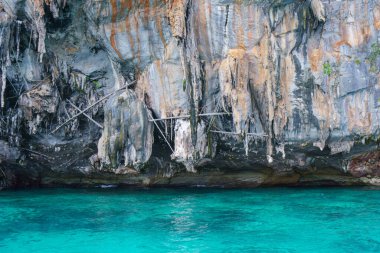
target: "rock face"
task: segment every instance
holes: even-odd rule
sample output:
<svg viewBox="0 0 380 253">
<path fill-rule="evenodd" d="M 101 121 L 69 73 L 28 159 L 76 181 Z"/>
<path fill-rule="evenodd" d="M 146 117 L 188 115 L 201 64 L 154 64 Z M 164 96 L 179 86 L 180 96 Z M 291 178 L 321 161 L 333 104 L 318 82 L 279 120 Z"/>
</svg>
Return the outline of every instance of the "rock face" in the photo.
<svg viewBox="0 0 380 253">
<path fill-rule="evenodd" d="M 57 110 L 58 102 L 59 104 L 57 88 L 50 83 L 52 82 L 45 80 L 40 83 L 30 90 L 20 95 L 18 102 L 18 104 L 23 113 L 23 116 L 27 122 L 29 130 L 29 134 L 33 134 L 37 133 L 38 129 L 40 128 L 40 124 L 44 121 L 48 114 L 55 114 Z"/>
<path fill-rule="evenodd" d="M 375 0 L 330 1 L 324 0 L 129 0 L 26 0 L 0 0 L 1 52 L 1 79 L 0 162 L 2 186 L 46 185 L 78 185 L 82 186 L 102 184 L 149 185 L 257 186 L 261 185 L 380 184 L 379 163 L 380 121 L 380 4 Z"/>
<path fill-rule="evenodd" d="M 131 91 L 127 90 L 122 93 L 110 98 L 104 108 L 105 117 L 103 134 L 99 141 L 98 148 L 98 157 L 104 166 L 118 169 L 119 165 L 125 166 L 129 166 L 137 168 L 147 162 L 150 157 L 152 152 L 153 134 L 153 123 L 148 121 L 150 113 L 142 101 L 138 100 L 135 94 Z"/>
</svg>

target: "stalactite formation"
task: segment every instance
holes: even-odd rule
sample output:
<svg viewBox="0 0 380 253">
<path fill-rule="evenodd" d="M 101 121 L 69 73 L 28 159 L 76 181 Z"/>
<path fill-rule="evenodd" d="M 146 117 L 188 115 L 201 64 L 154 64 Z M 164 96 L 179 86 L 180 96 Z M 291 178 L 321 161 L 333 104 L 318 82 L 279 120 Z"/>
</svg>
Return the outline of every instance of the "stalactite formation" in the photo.
<svg viewBox="0 0 380 253">
<path fill-rule="evenodd" d="M 325 183 L 342 184 L 375 184 L 380 181 L 376 162 L 364 163 L 365 157 L 377 157 L 379 152 L 380 103 L 379 68 L 380 5 L 377 1 L 273 0 L 196 0 L 0 0 L 0 62 L 1 66 L 0 101 L 0 168 L 8 175 L 6 185 L 22 182 L 45 185 L 111 182 L 134 185 L 192 185 L 198 182 L 207 185 L 220 179 L 220 185 L 236 177 L 235 185 L 250 181 L 252 185 Z"/>
</svg>

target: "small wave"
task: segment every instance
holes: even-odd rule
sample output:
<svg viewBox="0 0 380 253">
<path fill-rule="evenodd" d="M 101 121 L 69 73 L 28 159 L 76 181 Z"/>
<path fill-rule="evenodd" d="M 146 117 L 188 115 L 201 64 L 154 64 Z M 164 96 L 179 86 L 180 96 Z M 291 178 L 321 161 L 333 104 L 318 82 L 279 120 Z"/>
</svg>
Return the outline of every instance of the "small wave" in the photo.
<svg viewBox="0 0 380 253">
<path fill-rule="evenodd" d="M 113 184 L 109 184 L 107 185 L 101 185 L 98 187 L 104 189 L 111 188 L 115 188 L 118 186 Z"/>
</svg>

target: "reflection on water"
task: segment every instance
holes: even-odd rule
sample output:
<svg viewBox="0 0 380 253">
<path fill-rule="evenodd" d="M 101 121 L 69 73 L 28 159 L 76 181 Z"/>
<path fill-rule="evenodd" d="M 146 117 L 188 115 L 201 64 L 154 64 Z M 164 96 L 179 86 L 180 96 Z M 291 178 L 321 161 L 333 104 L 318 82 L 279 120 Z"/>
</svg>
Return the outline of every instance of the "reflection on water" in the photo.
<svg viewBox="0 0 380 253">
<path fill-rule="evenodd" d="M 209 190 L 205 189 L 175 190 L 144 190 L 140 191 L 107 189 L 100 190 L 55 190 L 0 192 L 0 253 L 17 252 L 90 252 L 229 252 L 380 252 L 380 191 L 366 188 L 293 189 L 276 188 L 274 189 L 239 190 Z"/>
</svg>

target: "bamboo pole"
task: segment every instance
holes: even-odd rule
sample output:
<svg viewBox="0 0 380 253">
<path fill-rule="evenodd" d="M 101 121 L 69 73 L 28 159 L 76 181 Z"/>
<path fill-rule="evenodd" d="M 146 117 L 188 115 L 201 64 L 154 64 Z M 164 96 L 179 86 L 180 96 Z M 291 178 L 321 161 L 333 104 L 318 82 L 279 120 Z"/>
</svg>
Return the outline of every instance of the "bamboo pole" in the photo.
<svg viewBox="0 0 380 253">
<path fill-rule="evenodd" d="M 182 116 L 178 116 L 168 117 L 157 119 L 153 119 L 153 118 L 148 121 L 150 121 L 154 122 L 159 121 L 168 120 L 177 119 L 188 118 L 191 116 L 189 115 L 184 115 Z"/>
<path fill-rule="evenodd" d="M 6 175 L 2 168 L 0 166 L 0 171 L 1 171 L 3 175 L 3 179 L 6 179 Z"/>
<path fill-rule="evenodd" d="M 236 132 L 232 132 L 222 131 L 211 130 L 210 132 L 222 134 L 236 135 L 240 135 L 240 134 Z"/>
<path fill-rule="evenodd" d="M 152 121 L 155 125 L 161 134 L 168 145 L 172 152 L 174 152 L 174 150 L 171 146 L 171 145 L 164 134 L 161 130 L 156 121 L 154 121 L 152 117 L 149 113 L 148 111 L 149 122 L 150 121 Z"/>
<path fill-rule="evenodd" d="M 34 154 L 38 155 L 47 159 L 49 159 L 53 160 L 54 158 L 47 155 L 43 154 L 39 152 L 24 148 L 20 148 L 22 149 L 33 154 Z"/>
<path fill-rule="evenodd" d="M 233 132 L 221 131 L 211 130 L 210 132 L 222 134 L 238 135 L 241 135 L 241 133 Z M 248 133 L 245 135 L 250 136 L 266 137 L 269 135 L 263 134 L 252 133 Z"/>
<path fill-rule="evenodd" d="M 252 136 L 263 137 L 268 137 L 268 135 L 264 134 L 251 133 L 247 133 L 248 136 Z"/>
<path fill-rule="evenodd" d="M 90 117 L 88 114 L 84 113 L 82 114 L 85 116 L 96 125 L 100 128 L 103 129 L 103 126 L 99 123 Z M 81 111 L 81 109 L 79 108 L 73 103 L 69 100 L 67 100 L 76 110 Z"/>
<path fill-rule="evenodd" d="M 215 120 L 215 116 L 211 116 L 211 117 L 207 130 L 207 134 L 209 134 L 211 129 L 214 124 Z M 221 102 L 221 100 L 222 102 L 221 97 L 219 97 L 218 102 L 217 102 L 215 110 L 218 111 L 220 107 Z"/>
<path fill-rule="evenodd" d="M 164 117 L 166 118 L 154 119 L 149 120 L 151 121 L 157 121 L 170 120 L 175 119 L 190 118 L 190 115 L 180 115 L 182 116 Z M 197 117 L 214 116 L 225 115 L 229 115 L 233 113 L 204 113 L 202 114 L 198 114 Z"/>
<path fill-rule="evenodd" d="M 199 116 L 213 116 L 226 115 L 230 115 L 233 113 L 227 112 L 218 112 L 216 113 L 205 113 L 197 115 Z"/>
<path fill-rule="evenodd" d="M 52 131 L 51 134 L 55 133 L 56 132 L 61 128 L 73 120 L 98 104 L 111 96 L 115 93 L 121 90 L 126 88 L 131 85 L 135 83 L 137 81 L 135 81 L 129 84 L 125 85 L 122 87 L 118 89 L 103 97 L 91 105 L 87 107 L 83 110 L 82 110 L 67 120 Z"/>
</svg>

